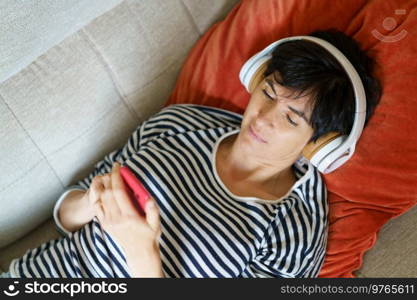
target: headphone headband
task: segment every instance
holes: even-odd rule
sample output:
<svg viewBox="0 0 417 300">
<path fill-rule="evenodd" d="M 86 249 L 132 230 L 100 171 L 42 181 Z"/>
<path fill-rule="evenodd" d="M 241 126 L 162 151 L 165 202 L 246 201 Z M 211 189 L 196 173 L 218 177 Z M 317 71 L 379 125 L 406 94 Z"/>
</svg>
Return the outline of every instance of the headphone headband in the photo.
<svg viewBox="0 0 417 300">
<path fill-rule="evenodd" d="M 248 91 L 251 92 L 250 87 L 251 82 L 257 70 L 268 62 L 272 57 L 273 50 L 280 44 L 291 41 L 300 40 L 307 40 L 320 45 L 335 57 L 335 58 L 341 65 L 351 81 L 355 97 L 355 109 L 354 122 L 349 136 L 342 136 L 328 143 L 316 152 L 310 160 L 312 164 L 316 166 L 322 173 L 327 173 L 331 172 L 346 162 L 354 153 L 356 144 L 363 130 L 366 116 L 366 94 L 361 80 L 357 72 L 351 63 L 342 52 L 330 43 L 320 38 L 309 36 L 294 36 L 281 39 L 269 45 L 263 50 L 252 57 L 245 63 L 240 72 L 239 76 L 241 81 Z"/>
</svg>

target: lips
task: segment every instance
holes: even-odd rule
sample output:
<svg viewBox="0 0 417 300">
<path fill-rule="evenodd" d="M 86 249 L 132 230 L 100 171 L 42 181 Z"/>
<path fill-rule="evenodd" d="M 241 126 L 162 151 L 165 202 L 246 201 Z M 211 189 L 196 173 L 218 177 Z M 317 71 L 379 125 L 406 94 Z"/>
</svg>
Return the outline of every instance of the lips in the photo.
<svg viewBox="0 0 417 300">
<path fill-rule="evenodd" d="M 267 143 L 267 141 L 265 140 L 254 130 L 252 126 L 249 126 L 249 135 L 255 139 L 257 141 L 261 143 Z"/>
</svg>

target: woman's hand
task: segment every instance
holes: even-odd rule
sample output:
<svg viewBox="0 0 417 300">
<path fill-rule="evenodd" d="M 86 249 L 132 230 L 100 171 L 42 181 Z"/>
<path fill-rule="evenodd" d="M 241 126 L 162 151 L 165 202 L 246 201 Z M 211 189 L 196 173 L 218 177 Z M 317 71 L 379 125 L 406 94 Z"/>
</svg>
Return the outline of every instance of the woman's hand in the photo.
<svg viewBox="0 0 417 300">
<path fill-rule="evenodd" d="M 111 173 L 101 176 L 96 177 L 91 186 L 90 197 L 89 199 L 94 208 L 97 217 L 101 225 L 112 237 L 118 241 L 125 251 L 128 265 L 131 270 L 132 277 L 163 277 L 161 260 L 160 259 L 158 240 L 161 234 L 160 225 L 159 211 L 153 198 L 149 199 L 145 208 L 146 218 L 140 215 L 131 201 L 125 189 L 125 185 L 120 175 L 120 165 L 115 163 Z"/>
</svg>

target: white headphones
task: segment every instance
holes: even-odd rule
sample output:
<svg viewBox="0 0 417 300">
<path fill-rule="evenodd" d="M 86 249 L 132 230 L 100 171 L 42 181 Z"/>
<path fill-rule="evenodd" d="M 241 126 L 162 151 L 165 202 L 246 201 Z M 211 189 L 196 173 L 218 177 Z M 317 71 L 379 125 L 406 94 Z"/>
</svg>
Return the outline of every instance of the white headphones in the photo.
<svg viewBox="0 0 417 300">
<path fill-rule="evenodd" d="M 290 41 L 299 40 L 306 40 L 314 42 L 320 45 L 333 55 L 343 67 L 347 74 L 352 84 L 354 91 L 356 108 L 352 130 L 348 136 L 335 132 L 331 132 L 322 136 L 315 142 L 308 143 L 303 150 L 303 156 L 309 160 L 321 172 L 325 174 L 330 173 L 348 161 L 355 151 L 356 144 L 363 130 L 366 116 L 366 96 L 362 82 L 357 72 L 353 66 L 340 50 L 325 40 L 316 37 L 308 36 L 296 36 L 281 39 L 269 45 L 265 49 L 251 57 L 243 66 L 239 74 L 240 80 L 250 94 L 263 79 L 263 74 L 267 67 L 267 63 L 272 57 L 272 52 L 279 44 Z"/>
</svg>

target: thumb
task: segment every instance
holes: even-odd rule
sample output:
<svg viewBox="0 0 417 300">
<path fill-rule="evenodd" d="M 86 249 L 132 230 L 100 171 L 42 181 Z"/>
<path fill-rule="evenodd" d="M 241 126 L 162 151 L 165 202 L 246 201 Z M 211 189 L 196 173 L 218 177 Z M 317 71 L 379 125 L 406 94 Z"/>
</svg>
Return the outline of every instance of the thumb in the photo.
<svg viewBox="0 0 417 300">
<path fill-rule="evenodd" d="M 153 198 L 149 198 L 146 204 L 145 209 L 146 216 L 146 220 L 149 225 L 155 232 L 159 233 L 160 229 L 160 219 L 159 210 L 156 204 L 156 202 Z"/>
</svg>

